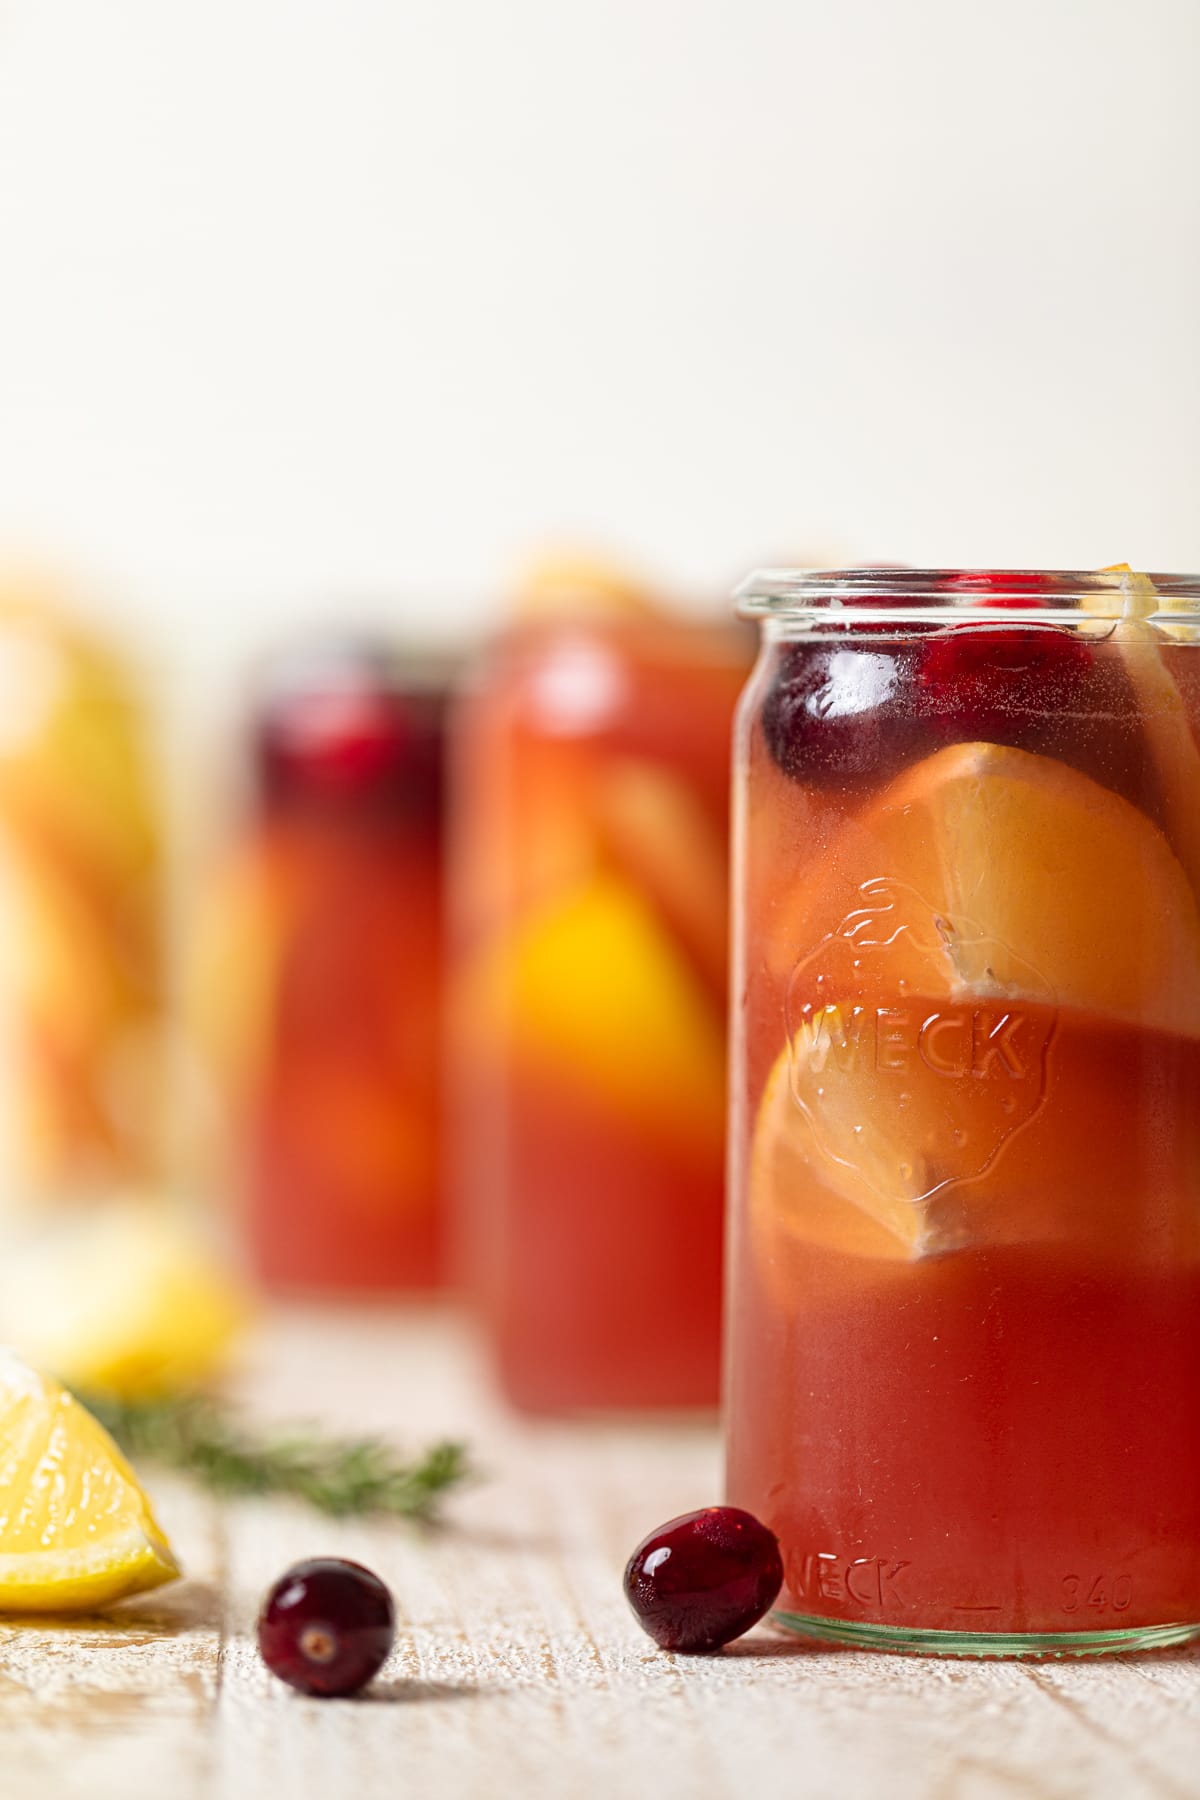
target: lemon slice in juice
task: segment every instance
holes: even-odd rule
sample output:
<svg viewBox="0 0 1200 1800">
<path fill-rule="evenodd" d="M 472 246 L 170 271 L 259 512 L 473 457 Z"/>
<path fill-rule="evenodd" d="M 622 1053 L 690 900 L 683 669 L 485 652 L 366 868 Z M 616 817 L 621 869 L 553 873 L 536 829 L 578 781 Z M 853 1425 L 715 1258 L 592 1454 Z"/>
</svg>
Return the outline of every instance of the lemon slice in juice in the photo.
<svg viewBox="0 0 1200 1800">
<path fill-rule="evenodd" d="M 32 1369 L 9 1351 L 0 1351 L 0 1610 L 8 1612 L 74 1612 L 90 1610 L 173 1580 L 179 1572 L 173 1553 L 131 1468 L 98 1422 L 53 1379 Z"/>
<path fill-rule="evenodd" d="M 465 1025 L 460 1047 L 490 1055 L 498 1038 L 507 1038 L 526 1070 L 554 1072 L 656 1137 L 703 1159 L 719 1153 L 723 1138 L 725 1075 L 721 1023 L 712 1001 L 649 904 L 628 882 L 603 874 L 520 923 L 512 934 L 484 951 L 460 997 Z"/>
<path fill-rule="evenodd" d="M 1151 577 L 1135 572 L 1127 565 L 1116 565 L 1102 572 L 1121 576 L 1124 605 L 1113 635 L 1135 693 L 1142 724 L 1161 783 L 1168 829 L 1196 894 L 1200 897 L 1200 750 L 1178 687 L 1160 654 L 1164 643 L 1153 621 L 1159 613 L 1169 621 L 1173 602 L 1160 596 Z M 1100 595 L 1092 604 L 1102 608 L 1105 598 Z"/>
</svg>

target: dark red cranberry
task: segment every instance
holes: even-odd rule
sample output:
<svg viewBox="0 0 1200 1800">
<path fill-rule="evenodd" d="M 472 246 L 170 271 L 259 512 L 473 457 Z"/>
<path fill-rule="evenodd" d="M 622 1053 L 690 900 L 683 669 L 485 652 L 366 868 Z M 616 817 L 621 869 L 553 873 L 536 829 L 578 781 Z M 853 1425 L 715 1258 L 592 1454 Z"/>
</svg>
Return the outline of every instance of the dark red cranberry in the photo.
<svg viewBox="0 0 1200 1800">
<path fill-rule="evenodd" d="M 914 702 L 915 646 L 897 640 L 885 647 L 876 637 L 847 636 L 844 641 L 812 640 L 785 647 L 763 707 L 762 722 L 767 747 L 778 766 L 791 777 L 815 782 L 858 779 L 893 768 L 917 747 Z"/>
<path fill-rule="evenodd" d="M 394 1608 L 388 1588 L 373 1572 L 356 1563 L 338 1558 L 318 1558 L 297 1563 L 281 1576 L 265 1597 L 257 1623 L 258 1646 L 264 1662 L 275 1675 L 303 1693 L 320 1697 L 346 1696 L 359 1690 L 376 1675 L 389 1653 L 394 1638 Z"/>
<path fill-rule="evenodd" d="M 973 739 L 1018 746 L 1040 737 L 1046 723 L 1077 707 L 1081 688 L 1094 660 L 1088 646 L 1065 628 L 1054 624 L 997 625 L 966 623 L 952 625 L 924 641 L 916 671 L 922 711 L 936 736 L 949 742 Z"/>
<path fill-rule="evenodd" d="M 625 1594 L 642 1627 L 663 1650 L 694 1654 L 712 1652 L 744 1633 L 763 1617 L 779 1593 L 784 1578 L 779 1545 L 773 1533 L 749 1513 L 731 1506 L 711 1506 L 671 1520 L 641 1542 L 629 1560 L 624 1575 Z"/>
<path fill-rule="evenodd" d="M 423 801 L 435 809 L 440 781 L 442 722 L 440 697 L 399 687 L 387 651 L 371 642 L 329 642 L 281 657 L 270 670 L 260 698 L 256 750 L 260 787 L 268 804 L 343 812 L 385 812 Z"/>
</svg>

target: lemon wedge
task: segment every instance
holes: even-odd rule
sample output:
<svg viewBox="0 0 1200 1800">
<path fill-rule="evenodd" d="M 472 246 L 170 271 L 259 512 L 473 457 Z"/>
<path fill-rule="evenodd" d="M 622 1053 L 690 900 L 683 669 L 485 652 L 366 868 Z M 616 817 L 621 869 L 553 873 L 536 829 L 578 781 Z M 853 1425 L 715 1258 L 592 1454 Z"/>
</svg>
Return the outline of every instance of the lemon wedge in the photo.
<svg viewBox="0 0 1200 1800">
<path fill-rule="evenodd" d="M 0 1265 L 0 1337 L 37 1365 L 48 1368 L 75 1389 L 133 1401 L 197 1385 L 214 1373 L 250 1316 L 250 1299 L 231 1272 L 215 1257 L 201 1235 L 161 1205 L 130 1200 L 62 1219 L 56 1227 L 11 1247 Z"/>
<path fill-rule="evenodd" d="M 632 887 L 615 877 L 601 876 L 526 921 L 509 937 L 488 951 L 477 972 L 470 1003 L 474 1039 L 486 1054 L 499 1036 L 508 1038 L 528 1068 L 561 1072 L 648 1131 L 705 1158 L 718 1154 L 723 1140 L 725 1076 L 722 1024 L 712 1001 L 648 903 Z"/>
<path fill-rule="evenodd" d="M 1160 654 L 1164 640 L 1153 623 L 1154 615 L 1170 603 L 1162 600 L 1151 578 L 1121 563 L 1101 572 L 1121 576 L 1123 608 L 1114 636 L 1135 693 L 1143 725 L 1162 788 L 1168 833 L 1199 898 L 1200 884 L 1200 750 L 1176 683 Z"/>
<path fill-rule="evenodd" d="M 0 1353 L 0 1612 L 71 1612 L 88 1611 L 168 1582 L 180 1574 L 177 1563 L 135 1475 L 102 1426 L 53 1379 L 31 1368 L 8 1350 Z"/>
</svg>

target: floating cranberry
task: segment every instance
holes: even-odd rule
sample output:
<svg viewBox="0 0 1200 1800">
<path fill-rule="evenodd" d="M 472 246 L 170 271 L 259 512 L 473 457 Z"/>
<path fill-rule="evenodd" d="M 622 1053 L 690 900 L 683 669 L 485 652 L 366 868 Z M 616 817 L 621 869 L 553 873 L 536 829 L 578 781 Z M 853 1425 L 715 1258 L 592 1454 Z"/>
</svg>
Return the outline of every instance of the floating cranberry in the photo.
<svg viewBox="0 0 1200 1800">
<path fill-rule="evenodd" d="M 779 1546 L 774 1534 L 749 1513 L 731 1506 L 711 1506 L 671 1520 L 641 1542 L 629 1560 L 624 1577 L 625 1594 L 642 1627 L 663 1650 L 695 1654 L 714 1651 L 747 1631 L 765 1615 L 777 1596 L 784 1578 Z"/>
<path fill-rule="evenodd" d="M 1081 687 L 1092 665 L 1092 652 L 1067 628 L 1045 622 L 1006 626 L 965 622 L 948 627 L 923 642 L 916 674 L 922 710 L 934 734 L 946 741 L 977 740 L 1019 746 L 1041 733 L 1046 723 L 1077 706 Z"/>
<path fill-rule="evenodd" d="M 907 756 L 914 733 L 913 697 L 916 647 L 896 641 L 885 647 L 874 637 L 847 636 L 844 641 L 812 640 L 791 645 L 784 650 L 762 712 L 763 733 L 774 761 L 790 777 L 818 782 L 860 778 L 888 770 Z"/>
<path fill-rule="evenodd" d="M 316 1558 L 295 1564 L 276 1582 L 264 1599 L 257 1625 L 259 1651 L 265 1663 L 276 1676 L 304 1694 L 320 1697 L 346 1696 L 359 1690 L 378 1672 L 390 1650 L 394 1635 L 394 1608 L 388 1588 L 374 1573 L 357 1563 L 337 1558 Z"/>
<path fill-rule="evenodd" d="M 281 657 L 270 670 L 261 696 L 257 732 L 257 758 L 261 788 L 268 803 L 309 808 L 388 810 L 428 793 L 434 803 L 440 778 L 441 706 L 436 695 L 400 689 L 386 649 L 368 640 L 329 641 Z"/>
</svg>

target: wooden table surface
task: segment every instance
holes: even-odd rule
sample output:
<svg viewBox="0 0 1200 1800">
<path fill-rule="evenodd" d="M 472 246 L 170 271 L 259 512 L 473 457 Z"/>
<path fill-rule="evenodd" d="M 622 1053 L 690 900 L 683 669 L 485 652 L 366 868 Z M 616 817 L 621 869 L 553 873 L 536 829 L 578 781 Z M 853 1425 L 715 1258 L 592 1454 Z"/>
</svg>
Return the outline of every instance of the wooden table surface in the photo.
<svg viewBox="0 0 1200 1800">
<path fill-rule="evenodd" d="M 807 1795 L 852 1800 L 1132 1800 L 1200 1796 L 1200 1652 L 1169 1653 L 1111 1661 L 1027 1665 L 932 1661 L 809 1648 L 758 1632 L 714 1659 L 681 1659 L 656 1652 L 630 1619 L 619 1578 L 628 1549 L 653 1523 L 719 1495 L 716 1432 L 704 1424 L 565 1426 L 517 1422 L 495 1404 L 462 1330 L 449 1315 L 295 1310 L 271 1320 L 247 1358 L 246 1400 L 264 1412 L 386 1430 L 416 1444 L 433 1435 L 466 1435 L 485 1479 L 452 1500 L 442 1530 L 325 1520 L 290 1502 L 215 1503 L 180 1479 L 152 1474 L 150 1484 L 189 1579 L 94 1620 L 0 1626 L 0 1797 L 22 1800 L 426 1800 L 602 1797 L 607 1800 L 789 1800 Z M 272 1679 L 258 1659 L 251 1634 L 260 1593 L 297 1556 L 339 1553 L 370 1563 L 394 1588 L 400 1621 L 394 1655 L 368 1696 L 352 1703 L 306 1701 Z"/>
</svg>

